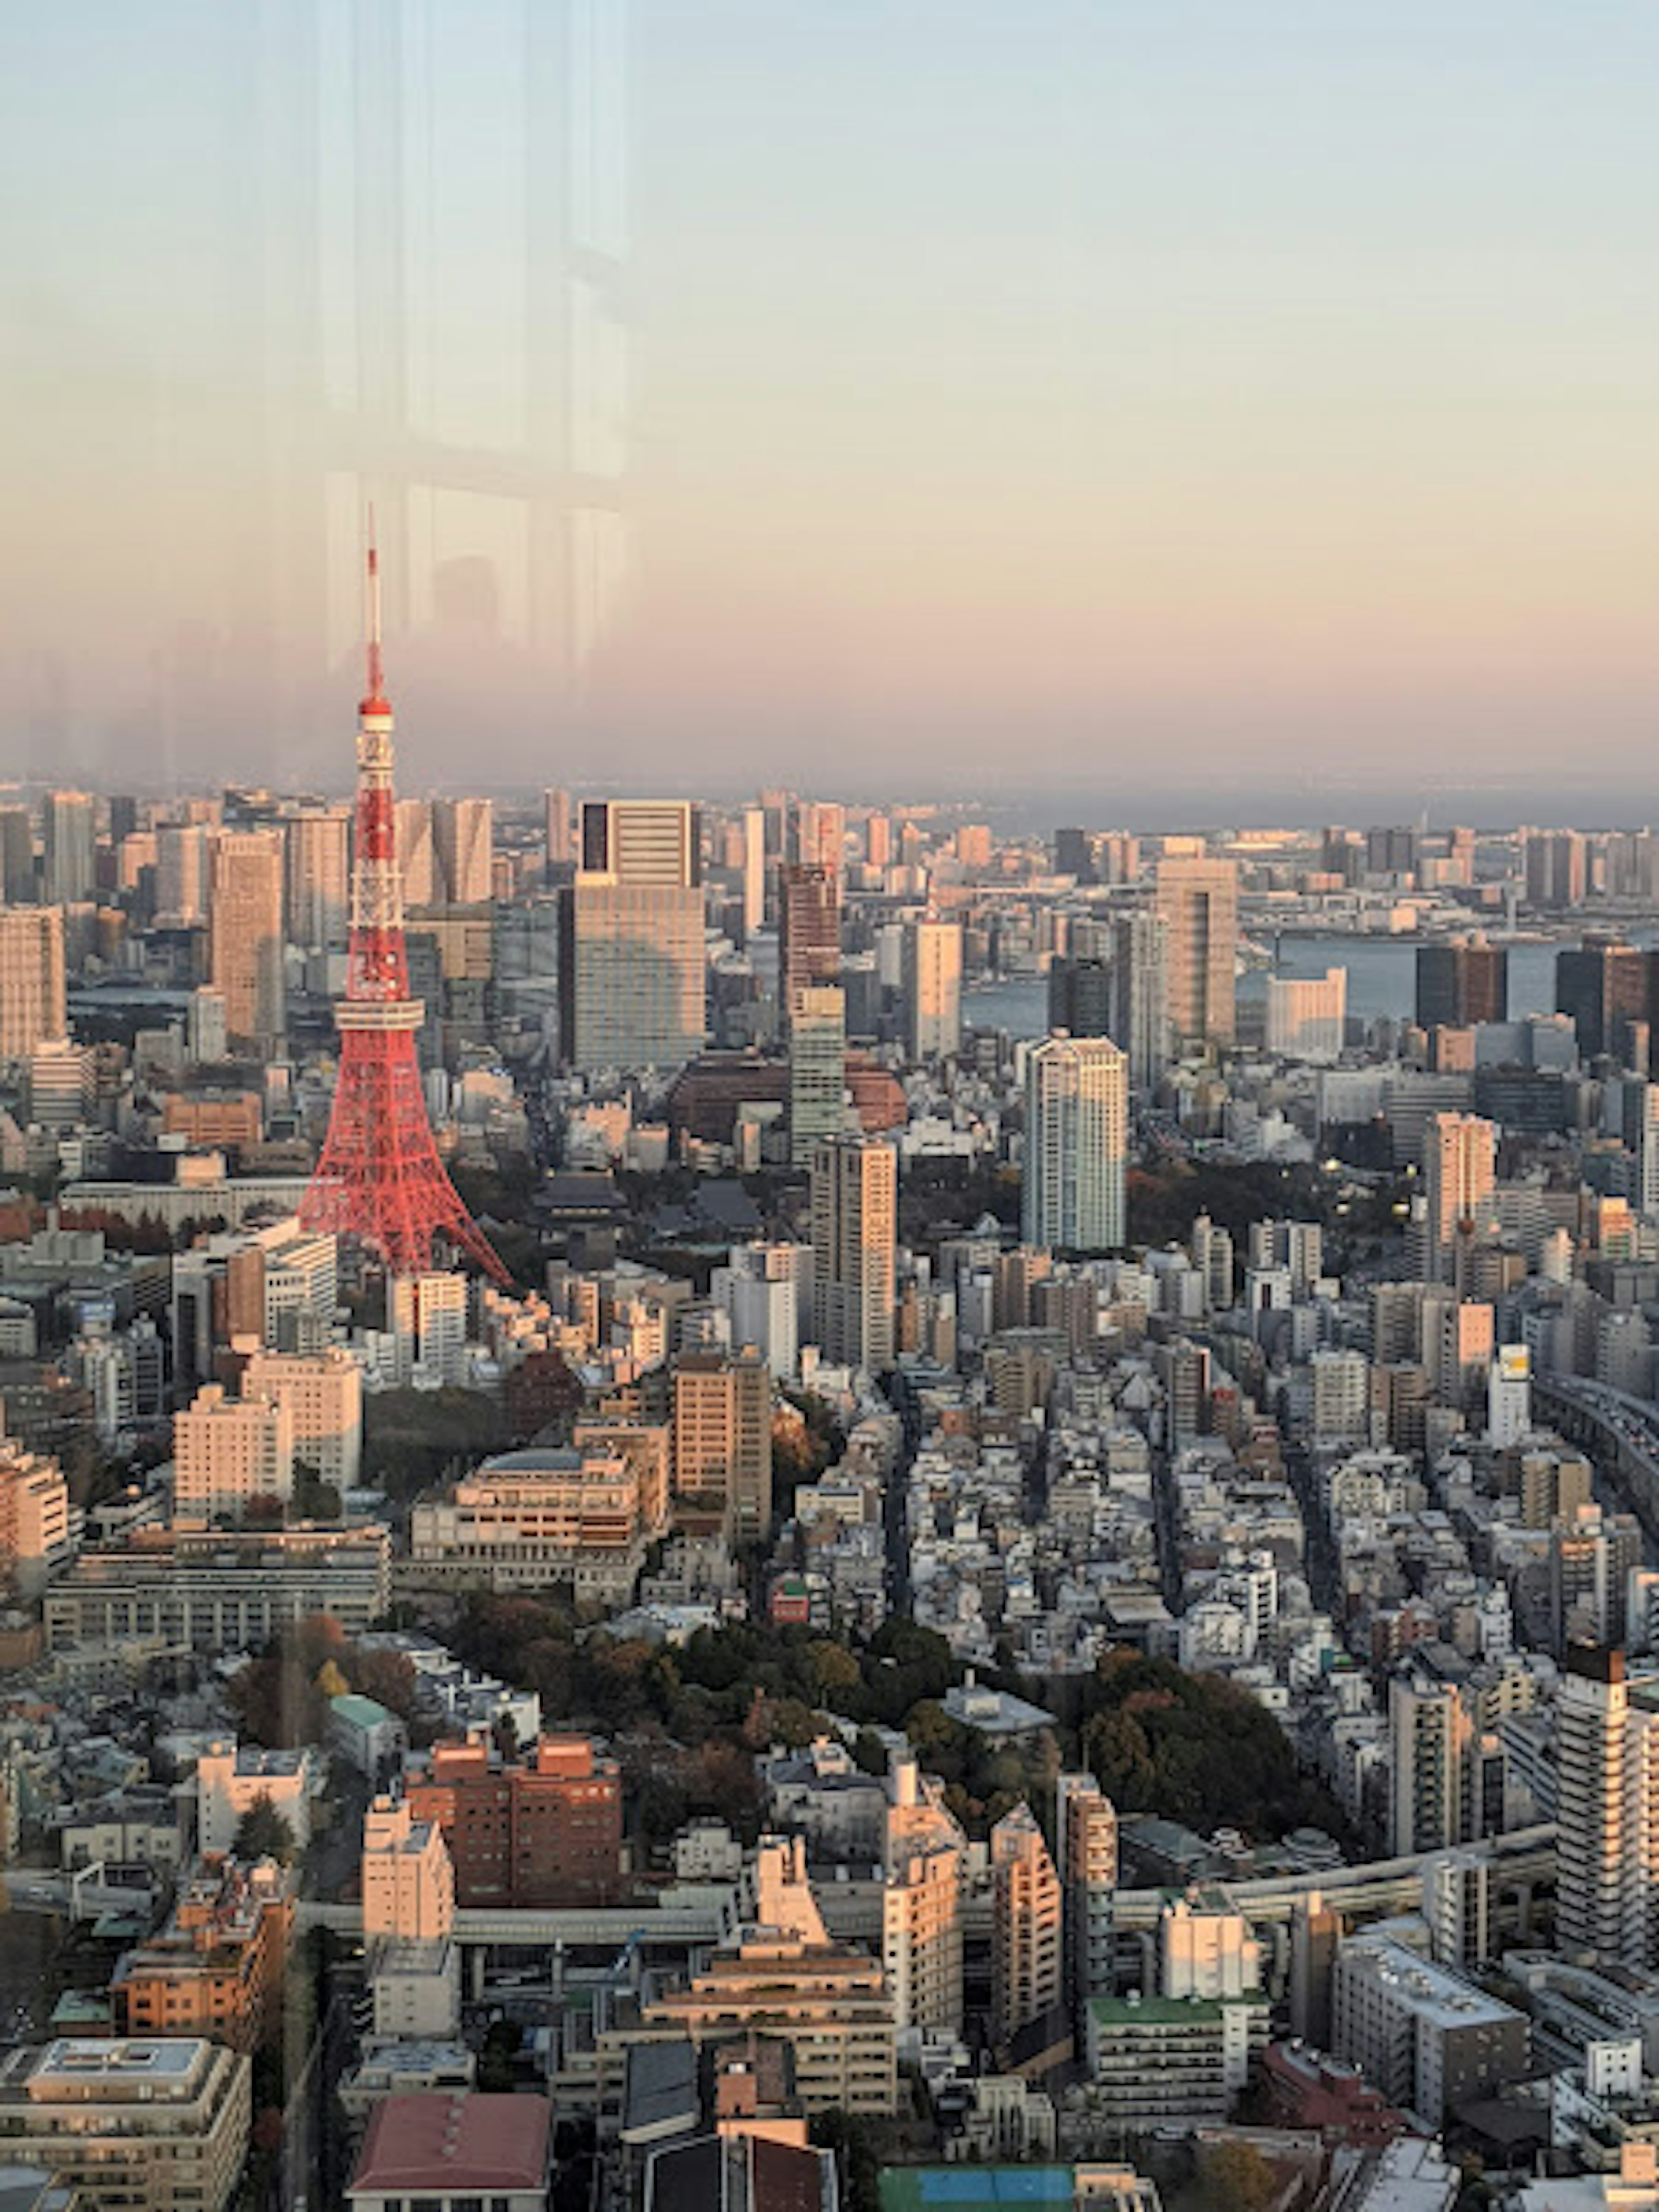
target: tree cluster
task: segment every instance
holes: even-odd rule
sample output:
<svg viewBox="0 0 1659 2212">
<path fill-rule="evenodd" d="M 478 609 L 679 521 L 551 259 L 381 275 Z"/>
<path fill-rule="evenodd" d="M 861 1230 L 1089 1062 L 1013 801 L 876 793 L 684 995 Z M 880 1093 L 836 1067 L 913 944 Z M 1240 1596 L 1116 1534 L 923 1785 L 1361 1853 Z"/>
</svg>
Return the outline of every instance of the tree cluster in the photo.
<svg viewBox="0 0 1659 2212">
<path fill-rule="evenodd" d="M 330 1698 L 353 1691 L 376 1701 L 406 1722 L 413 1715 L 416 1677 L 409 1660 L 401 1653 L 357 1645 L 331 1616 L 318 1614 L 288 1632 L 263 1654 L 244 1665 L 230 1680 L 227 1693 L 241 1736 L 270 1747 L 293 1747 L 321 1741 Z"/>
</svg>

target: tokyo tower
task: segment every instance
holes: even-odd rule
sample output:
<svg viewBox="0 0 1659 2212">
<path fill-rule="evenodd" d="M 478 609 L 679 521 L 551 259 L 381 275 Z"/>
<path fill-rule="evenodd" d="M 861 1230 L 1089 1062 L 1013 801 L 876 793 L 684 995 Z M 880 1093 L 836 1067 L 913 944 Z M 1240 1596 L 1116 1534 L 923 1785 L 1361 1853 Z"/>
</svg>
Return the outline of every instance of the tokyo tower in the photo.
<svg viewBox="0 0 1659 2212">
<path fill-rule="evenodd" d="M 434 1267 L 434 1239 L 441 1237 L 503 1283 L 510 1279 L 500 1259 L 469 1215 L 438 1156 L 426 1105 L 414 1039 L 425 1010 L 410 991 L 395 833 L 392 716 L 382 681 L 379 556 L 372 543 L 368 556 L 368 619 L 367 694 L 359 708 L 357 791 L 346 993 L 336 1009 L 342 1050 L 327 1141 L 300 1208 L 301 1227 L 353 1238 L 378 1255 L 393 1278 L 422 1273 Z"/>
</svg>

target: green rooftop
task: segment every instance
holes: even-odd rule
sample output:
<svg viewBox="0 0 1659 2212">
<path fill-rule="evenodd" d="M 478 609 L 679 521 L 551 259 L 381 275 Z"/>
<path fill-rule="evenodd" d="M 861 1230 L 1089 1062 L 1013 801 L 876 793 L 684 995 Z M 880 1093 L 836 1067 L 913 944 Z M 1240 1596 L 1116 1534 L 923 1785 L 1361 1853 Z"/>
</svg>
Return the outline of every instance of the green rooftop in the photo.
<svg viewBox="0 0 1659 2212">
<path fill-rule="evenodd" d="M 393 1718 L 388 1710 L 374 1699 L 356 1692 L 346 1692 L 330 1699 L 331 1710 L 353 1726 L 367 1730 L 380 1726 Z"/>
<path fill-rule="evenodd" d="M 1226 2002 L 1242 2002 L 1249 2000 L 1204 1998 L 1176 1999 L 1147 1996 L 1133 2002 L 1127 1998 L 1094 1998 L 1090 2001 L 1090 2013 L 1105 2027 L 1117 2027 L 1140 2022 L 1174 2025 L 1192 2021 L 1220 2020 Z"/>
</svg>

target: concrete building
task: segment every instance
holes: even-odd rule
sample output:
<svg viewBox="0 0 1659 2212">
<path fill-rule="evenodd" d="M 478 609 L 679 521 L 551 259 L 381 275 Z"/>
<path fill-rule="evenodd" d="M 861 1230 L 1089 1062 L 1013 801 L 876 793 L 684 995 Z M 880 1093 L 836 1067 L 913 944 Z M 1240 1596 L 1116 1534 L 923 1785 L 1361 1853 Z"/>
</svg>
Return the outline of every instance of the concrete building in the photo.
<svg viewBox="0 0 1659 2212">
<path fill-rule="evenodd" d="M 1164 858 L 1158 863 L 1156 882 L 1157 911 L 1167 926 L 1166 979 L 1168 1018 L 1175 1042 L 1183 1048 L 1231 1045 L 1236 1030 L 1236 965 L 1237 945 L 1237 869 L 1234 861 L 1201 857 Z"/>
<path fill-rule="evenodd" d="M 26 1059 L 44 1042 L 64 1038 L 68 1034 L 63 912 L 60 907 L 12 906 L 0 908 L 0 1060 L 16 1061 Z"/>
<path fill-rule="evenodd" d="M 96 889 L 96 835 L 94 800 L 88 793 L 64 790 L 48 793 L 43 808 L 43 866 L 46 902 L 61 906 L 85 902 L 93 898 Z"/>
<path fill-rule="evenodd" d="M 1334 966 L 1322 978 L 1269 978 L 1267 988 L 1266 1043 L 1269 1052 L 1285 1058 L 1306 1061 L 1331 1061 L 1340 1057 L 1343 1048 L 1346 1005 L 1347 969 Z"/>
<path fill-rule="evenodd" d="M 286 1822 L 300 1850 L 305 1848 L 310 1836 L 310 1801 L 319 1782 L 317 1756 L 307 1747 L 296 1750 L 274 1749 L 218 1739 L 201 1752 L 194 1773 L 198 1842 L 204 1855 L 223 1856 L 232 1853 L 238 1827 L 244 1816 L 263 1802 Z"/>
<path fill-rule="evenodd" d="M 203 1384 L 190 1407 L 174 1417 L 174 1504 L 179 1515 L 207 1517 L 240 1514 L 252 1499 L 273 1498 L 285 1502 L 292 1496 L 294 1483 L 294 1422 L 287 1404 L 264 1397 L 232 1400 L 220 1383 Z"/>
<path fill-rule="evenodd" d="M 1149 910 L 1118 916 L 1111 924 L 1108 1015 L 1104 1029 L 1125 1053 L 1131 1091 L 1142 1097 L 1156 1088 L 1170 1059 L 1168 966 L 1169 923 L 1163 915 Z M 1078 1034 L 1095 1033 L 1073 1022 L 1066 1025 Z"/>
<path fill-rule="evenodd" d="M 809 1167 L 817 1143 L 837 1135 L 847 1127 L 846 1030 L 846 995 L 839 985 L 808 984 L 795 991 L 791 1000 L 788 1042 L 790 1159 L 794 1165 Z"/>
<path fill-rule="evenodd" d="M 437 1744 L 422 1766 L 410 1771 L 405 1791 L 412 1820 L 434 1822 L 441 1829 L 453 1863 L 456 1899 L 459 1905 L 563 1908 L 610 1905 L 620 1895 L 622 1878 L 622 1795 L 620 1773 L 615 1760 L 598 1756 L 586 1737 L 544 1737 L 519 1762 L 504 1762 L 486 1741 Z"/>
<path fill-rule="evenodd" d="M 488 2203 L 491 2212 L 545 2212 L 551 2171 L 552 2104 L 544 2097 L 459 2091 L 434 2091 L 390 2096 L 374 2107 L 344 2203 L 354 2212 L 467 2212 Z"/>
<path fill-rule="evenodd" d="M 251 2056 L 269 2038 L 276 2022 L 295 1919 L 295 1888 L 291 1875 L 270 1858 L 249 1866 L 234 1860 L 197 1862 L 179 1887 L 172 1913 L 163 1928 L 122 1955 L 111 1984 L 118 2032 L 129 2037 L 202 2035 Z"/>
<path fill-rule="evenodd" d="M 772 1519 L 771 1420 L 774 1392 L 769 1370 L 757 1352 L 731 1356 L 708 1352 L 684 1356 L 675 1364 L 673 1382 L 673 1495 L 677 1508 L 696 1502 L 719 1508 L 727 1533 L 738 1540 L 753 1541 L 766 1535 Z"/>
<path fill-rule="evenodd" d="M 1425 1133 L 1424 1160 L 1430 1280 L 1451 1280 L 1454 1255 L 1459 1238 L 1483 1234 L 1492 1216 L 1496 1172 L 1497 1130 L 1493 1123 L 1473 1114 L 1440 1113 L 1431 1115 Z"/>
<path fill-rule="evenodd" d="M 1060 1883 L 1052 1856 L 1029 1805 L 1021 1803 L 1002 1817 L 991 1832 L 989 1851 L 994 1889 L 992 1971 L 994 2034 L 1000 2044 L 1006 2044 L 1022 2029 L 1058 2008 L 1063 2002 L 1063 1912 Z"/>
<path fill-rule="evenodd" d="M 269 830 L 221 831 L 212 842 L 210 919 L 210 980 L 224 996 L 227 1028 L 231 1042 L 267 1056 L 276 1056 L 285 1044 L 287 1021 L 283 918 L 283 848 L 279 833 Z"/>
<path fill-rule="evenodd" d="M 0 1575 L 20 1597 L 34 1598 L 71 1557 L 75 1538 L 67 1483 L 56 1459 L 25 1450 L 12 1439 L 0 1438 Z"/>
<path fill-rule="evenodd" d="M 1113 1984 L 1113 1906 L 1118 1876 L 1118 1824 L 1115 1808 L 1091 1773 L 1068 1773 L 1060 1776 L 1056 1787 L 1056 1870 L 1062 1893 L 1066 1977 L 1072 2001 L 1079 2012 L 1091 1996 L 1109 1993 Z"/>
<path fill-rule="evenodd" d="M 0 2065 L 0 2126 L 21 2156 L 85 2191 L 89 2206 L 120 2203 L 124 2212 L 174 2212 L 187 2203 L 199 2212 L 227 2212 L 240 2181 L 251 2124 L 251 2062 L 247 2057 L 202 2039 L 161 2037 L 140 2040 L 61 2039 L 41 2048 L 15 2049 Z"/>
<path fill-rule="evenodd" d="M 811 1247 L 774 1243 L 732 1246 L 726 1267 L 714 1270 L 711 1289 L 715 1304 L 730 1316 L 732 1343 L 738 1348 L 755 1348 L 779 1383 L 792 1380 L 798 1368 L 805 1301 L 809 1324 L 812 1255 Z"/>
<path fill-rule="evenodd" d="M 242 1376 L 243 1399 L 270 1403 L 286 1410 L 293 1458 L 342 1493 L 357 1486 L 361 1470 L 362 1430 L 362 1372 L 349 1353 L 341 1346 L 332 1346 L 309 1356 L 261 1352 L 249 1360 Z"/>
<path fill-rule="evenodd" d="M 1117 1249 L 1124 1242 L 1128 1129 L 1127 1060 L 1109 1039 L 1054 1036 L 1030 1051 L 1027 1061 L 1022 1239 L 1036 1249 L 1099 1252 Z"/>
<path fill-rule="evenodd" d="M 697 810 L 686 802 L 617 801 L 585 803 L 582 810 L 581 848 L 574 884 L 561 894 L 561 1049 L 567 1065 L 581 1070 L 684 1066 L 702 1051 L 706 1037 L 705 945 Z"/>
<path fill-rule="evenodd" d="M 346 1528 L 300 1528 L 257 1531 L 141 1528 L 128 1535 L 118 1550 L 84 1551 L 46 1592 L 45 1608 L 48 1646 L 64 1653 L 95 1644 L 141 1651 L 257 1652 L 285 1630 L 318 1613 L 330 1613 L 350 1636 L 374 1626 L 386 1612 L 391 1600 L 390 1544 L 385 1528 L 364 1523 Z"/>
<path fill-rule="evenodd" d="M 397 1376 L 403 1386 L 429 1389 L 459 1387 L 465 1379 L 468 1288 L 466 1277 L 458 1273 L 438 1272 L 398 1279 L 388 1287 L 388 1325 L 394 1340 Z"/>
<path fill-rule="evenodd" d="M 1653 1809 L 1653 1777 L 1659 1772 L 1659 1674 L 1630 1674 L 1623 1650 L 1572 1645 L 1566 1650 L 1557 1711 L 1557 1925 L 1559 1947 L 1565 1954 L 1609 1964 L 1651 1957 L 1656 1931 L 1655 1869 L 1659 1863 L 1659 1829 Z"/>
<path fill-rule="evenodd" d="M 493 896 L 494 828 L 492 803 L 489 799 L 475 798 L 435 799 L 431 803 L 433 844 L 441 902 L 452 907 L 485 904 Z"/>
<path fill-rule="evenodd" d="M 289 817 L 285 823 L 285 929 L 289 942 L 311 952 L 343 951 L 348 940 L 352 813 L 346 807 L 308 808 Z"/>
<path fill-rule="evenodd" d="M 1390 2104 L 1411 2112 L 1431 2129 L 1443 2127 L 1457 2107 L 1494 2093 L 1525 2075 L 1529 2055 L 1526 2015 L 1381 1933 L 1353 1938 L 1341 1946 L 1334 1964 L 1332 1996 L 1333 2040 L 1335 2056 L 1352 2061 Z"/>
<path fill-rule="evenodd" d="M 361 1867 L 364 1938 L 370 1943 L 386 1938 L 426 1942 L 442 1941 L 453 1934 L 455 1906 L 454 1867 L 438 1822 L 416 1820 L 407 1798 L 378 1796 L 365 1815 Z"/>
<path fill-rule="evenodd" d="M 443 1497 L 416 1502 L 410 1522 L 410 1565 L 424 1578 L 504 1590 L 568 1586 L 580 1597 L 623 1602 L 631 1595 L 652 1534 L 642 1512 L 640 1468 L 625 1452 L 591 1441 L 578 1448 L 532 1448 L 489 1459 Z"/>
<path fill-rule="evenodd" d="M 882 1959 L 899 2035 L 958 2037 L 963 2025 L 963 1864 L 967 1844 L 959 1826 L 945 1807 L 942 1784 L 921 1774 L 913 1753 L 892 1755 L 883 1851 Z"/>
<path fill-rule="evenodd" d="M 811 1203 L 813 1261 L 813 1327 L 825 1358 L 880 1374 L 893 1365 L 897 1224 L 896 1156 L 891 1146 L 878 1139 L 847 1136 L 820 1143 L 812 1158 Z"/>
<path fill-rule="evenodd" d="M 906 925 L 902 939 L 902 976 L 907 1054 L 911 1062 L 920 1063 L 955 1055 L 961 1045 L 962 928 L 957 922 L 921 918 Z"/>
</svg>

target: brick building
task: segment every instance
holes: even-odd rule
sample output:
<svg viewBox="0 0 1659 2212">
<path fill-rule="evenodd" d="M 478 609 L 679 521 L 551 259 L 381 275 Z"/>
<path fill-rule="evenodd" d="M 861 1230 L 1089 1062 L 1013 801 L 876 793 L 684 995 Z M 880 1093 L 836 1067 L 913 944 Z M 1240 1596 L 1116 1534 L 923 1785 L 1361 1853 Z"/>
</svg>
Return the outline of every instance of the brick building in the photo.
<svg viewBox="0 0 1659 2212">
<path fill-rule="evenodd" d="M 463 1907 L 493 1905 L 556 1909 L 608 1905 L 621 1894 L 623 1809 L 621 1778 L 616 1761 L 598 1756 L 586 1737 L 548 1736 L 530 1749 L 524 1764 L 507 1765 L 483 1737 L 434 1746 L 425 1766 L 409 1774 L 406 1796 L 412 1819 L 437 1822 L 453 1860 L 456 1903 Z"/>
</svg>

